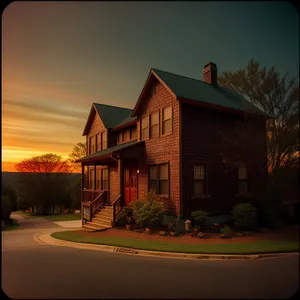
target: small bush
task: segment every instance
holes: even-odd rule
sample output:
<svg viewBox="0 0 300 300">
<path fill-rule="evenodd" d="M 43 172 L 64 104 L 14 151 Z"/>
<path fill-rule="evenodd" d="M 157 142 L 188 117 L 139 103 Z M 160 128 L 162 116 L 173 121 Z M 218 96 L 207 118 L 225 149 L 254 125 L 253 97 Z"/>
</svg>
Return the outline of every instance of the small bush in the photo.
<svg viewBox="0 0 300 300">
<path fill-rule="evenodd" d="M 252 204 L 248 202 L 249 203 L 240 203 L 233 207 L 232 212 L 233 217 L 236 227 L 242 230 L 247 230 L 255 228 L 257 224 L 257 208 L 252 205 Z"/>
<path fill-rule="evenodd" d="M 132 210 L 130 209 L 123 209 L 117 217 L 116 221 L 117 225 L 123 226 L 127 224 L 126 221 L 127 221 L 127 217 L 131 217 L 132 215 Z"/>
<path fill-rule="evenodd" d="M 193 211 L 191 214 L 191 215 L 197 224 L 203 228 L 207 220 L 208 213 L 206 211 L 198 210 L 197 211 Z"/>
<path fill-rule="evenodd" d="M 224 227 L 220 229 L 220 233 L 223 234 L 225 235 L 223 236 L 229 237 L 233 236 L 233 232 L 231 228 L 227 225 L 224 226 Z"/>
<path fill-rule="evenodd" d="M 158 225 L 161 223 L 164 211 L 162 210 L 164 209 L 163 202 L 158 199 L 156 199 L 155 194 L 151 190 L 147 195 L 146 199 L 140 199 L 131 203 L 131 206 L 133 210 L 133 216 L 137 225 L 140 227 Z"/>
</svg>

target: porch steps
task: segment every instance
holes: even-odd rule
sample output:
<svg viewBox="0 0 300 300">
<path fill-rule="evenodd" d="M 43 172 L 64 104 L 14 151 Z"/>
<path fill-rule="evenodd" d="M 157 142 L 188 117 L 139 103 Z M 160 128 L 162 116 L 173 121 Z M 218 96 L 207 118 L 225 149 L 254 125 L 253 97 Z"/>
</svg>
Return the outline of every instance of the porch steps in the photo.
<svg viewBox="0 0 300 300">
<path fill-rule="evenodd" d="M 103 209 L 96 213 L 91 222 L 86 222 L 82 227 L 87 231 L 101 231 L 112 227 L 113 215 L 113 210 L 112 206 L 105 206 Z"/>
</svg>

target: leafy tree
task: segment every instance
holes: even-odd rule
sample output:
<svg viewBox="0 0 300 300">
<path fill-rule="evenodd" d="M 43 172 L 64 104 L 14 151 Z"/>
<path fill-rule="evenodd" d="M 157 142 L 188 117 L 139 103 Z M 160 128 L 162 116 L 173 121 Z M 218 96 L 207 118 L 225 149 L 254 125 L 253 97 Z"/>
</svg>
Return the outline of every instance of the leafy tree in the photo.
<svg viewBox="0 0 300 300">
<path fill-rule="evenodd" d="M 68 162 L 63 160 L 59 155 L 49 153 L 41 156 L 37 156 L 24 160 L 16 165 L 16 169 L 20 172 L 18 182 L 19 180 L 19 192 L 23 197 L 23 203 L 27 204 L 30 206 L 37 206 L 38 214 L 48 214 L 50 208 L 54 208 L 54 204 L 63 204 L 68 207 L 70 206 L 71 198 L 69 191 L 69 183 L 66 176 L 71 172 L 71 168 Z M 24 172 L 28 173 L 24 177 Z"/>
<path fill-rule="evenodd" d="M 76 163 L 76 161 L 85 156 L 86 156 L 86 144 L 81 142 L 79 142 L 74 146 L 72 151 L 69 155 L 69 160 L 71 163 L 74 169 L 74 170 L 79 171 L 81 170 L 81 163 Z"/>
<path fill-rule="evenodd" d="M 282 78 L 273 66 L 268 71 L 265 67 L 261 67 L 259 63 L 251 59 L 246 67 L 233 72 L 224 72 L 219 78 L 220 85 L 235 90 L 246 98 L 257 107 L 263 111 L 272 118 L 267 121 L 267 148 L 268 170 L 276 175 L 278 170 L 281 165 L 290 166 L 298 165 L 299 159 L 299 80 L 295 77 L 288 80 L 286 73 Z"/>
<path fill-rule="evenodd" d="M 10 197 L 6 195 L 2 195 L 1 197 L 2 207 L 2 219 L 7 225 L 8 220 L 10 219 L 10 215 L 13 210 L 12 207 L 12 203 Z"/>
<path fill-rule="evenodd" d="M 12 187 L 8 186 L 3 186 L 2 191 L 2 195 L 4 196 L 8 196 L 11 202 L 12 210 L 15 211 L 18 209 L 17 196 L 16 192 L 15 191 Z"/>
</svg>

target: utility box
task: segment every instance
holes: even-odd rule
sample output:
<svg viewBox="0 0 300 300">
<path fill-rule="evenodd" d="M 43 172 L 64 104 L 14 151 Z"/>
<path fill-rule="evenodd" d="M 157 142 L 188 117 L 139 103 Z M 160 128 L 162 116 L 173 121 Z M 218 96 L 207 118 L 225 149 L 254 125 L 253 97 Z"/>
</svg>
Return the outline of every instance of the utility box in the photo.
<svg viewBox="0 0 300 300">
<path fill-rule="evenodd" d="M 190 220 L 186 220 L 185 223 L 185 230 L 186 232 L 190 232 L 191 230 L 192 224 L 191 226 L 191 221 Z"/>
</svg>

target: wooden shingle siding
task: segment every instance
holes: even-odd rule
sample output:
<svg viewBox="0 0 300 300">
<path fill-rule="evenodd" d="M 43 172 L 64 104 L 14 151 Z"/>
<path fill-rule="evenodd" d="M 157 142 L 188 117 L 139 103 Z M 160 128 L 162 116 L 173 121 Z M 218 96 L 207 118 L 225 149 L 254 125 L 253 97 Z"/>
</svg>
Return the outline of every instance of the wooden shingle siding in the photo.
<svg viewBox="0 0 300 300">
<path fill-rule="evenodd" d="M 179 153 L 179 102 L 173 98 L 173 97 L 162 84 L 155 80 L 155 93 L 145 98 L 141 104 L 138 118 L 140 120 L 143 116 L 148 115 L 159 110 L 160 112 L 160 121 L 162 120 L 161 115 L 161 108 L 170 105 L 172 106 L 172 133 L 163 137 L 160 132 L 159 136 L 154 138 L 150 138 L 145 141 L 145 153 L 147 165 L 145 166 L 146 170 L 140 171 L 139 182 L 139 194 L 141 195 L 148 192 L 148 165 L 152 164 L 169 163 L 170 167 L 170 176 L 169 180 L 170 184 L 170 198 L 164 200 L 166 206 L 176 211 L 179 216 L 180 212 L 180 202 Z M 139 128 L 138 126 L 138 137 L 140 137 Z"/>
<path fill-rule="evenodd" d="M 220 136 L 218 130 L 221 130 L 226 135 L 230 133 L 234 130 L 234 122 L 242 117 L 210 109 L 194 106 L 187 104 L 182 104 L 182 185 L 183 189 L 182 191 L 184 215 L 189 215 L 191 211 L 200 209 L 215 213 L 222 212 L 228 212 L 233 205 L 237 203 L 237 173 L 235 169 L 228 165 L 223 163 L 223 160 L 220 154 L 226 152 L 229 146 Z M 207 171 L 207 194 L 211 196 L 211 199 L 193 199 L 193 169 L 195 164 L 204 164 Z M 264 139 L 264 126 L 261 122 L 256 129 L 261 133 L 263 143 Z M 261 163 L 264 159 L 264 154 L 262 150 L 261 157 Z M 263 150 L 263 144 L 252 146 L 256 147 L 261 147 Z M 249 184 L 251 185 L 251 179 L 249 176 Z"/>
</svg>

